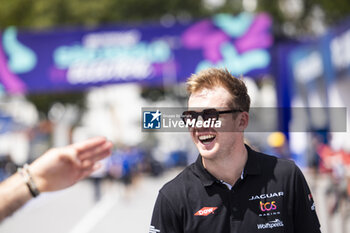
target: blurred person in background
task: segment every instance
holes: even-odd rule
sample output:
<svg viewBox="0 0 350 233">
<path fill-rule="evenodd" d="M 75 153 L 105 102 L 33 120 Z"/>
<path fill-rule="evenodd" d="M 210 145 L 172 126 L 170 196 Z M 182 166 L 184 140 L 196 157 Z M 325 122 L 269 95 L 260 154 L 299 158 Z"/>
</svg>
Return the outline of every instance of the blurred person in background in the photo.
<svg viewBox="0 0 350 233">
<path fill-rule="evenodd" d="M 16 165 L 11 158 L 12 157 L 8 154 L 6 155 L 0 155 L 0 182 L 1 182 L 6 179 L 12 174 L 16 172 Z"/>
<path fill-rule="evenodd" d="M 269 147 L 268 153 L 277 157 L 288 159 L 290 158 L 290 153 L 288 148 L 288 144 L 284 133 L 280 132 L 272 132 L 267 138 L 267 143 L 270 148 Z"/>
<path fill-rule="evenodd" d="M 204 121 L 208 120 L 221 121 L 221 128 L 207 127 L 191 127 L 190 131 L 193 141 L 200 153 L 196 162 L 189 166 L 175 178 L 164 186 L 159 192 L 154 208 L 149 232 L 172 233 L 193 232 L 260 232 L 264 230 L 280 232 L 316 233 L 320 232 L 320 226 L 312 196 L 303 174 L 293 161 L 278 158 L 255 151 L 248 146 L 244 144 L 244 130 L 248 127 L 249 117 L 250 99 L 243 81 L 234 77 L 226 70 L 212 68 L 191 76 L 187 82 L 188 91 L 190 95 L 188 102 L 189 111 L 183 113 L 184 121 L 200 120 Z"/>
<path fill-rule="evenodd" d="M 95 137 L 85 141 L 58 148 L 54 148 L 49 150 L 29 165 L 25 165 L 16 173 L 1 183 L 0 184 L 0 221 L 13 213 L 33 197 L 37 197 L 42 192 L 48 192 L 55 191 L 67 188 L 90 175 L 100 167 L 98 161 L 107 157 L 111 154 L 112 143 L 101 137 Z"/>
<path fill-rule="evenodd" d="M 140 174 L 143 170 L 142 163 L 146 162 L 144 159 L 143 151 L 136 147 L 132 147 L 124 145 L 113 153 L 113 154 L 109 159 L 107 165 L 108 174 L 110 178 L 117 181 L 122 183 L 124 187 L 124 193 L 123 197 L 127 199 L 130 197 L 130 192 L 134 189 Z"/>
<path fill-rule="evenodd" d="M 318 146 L 317 151 L 319 155 L 321 160 L 322 170 L 328 174 L 329 182 L 325 192 L 326 196 L 327 214 L 327 220 L 328 222 L 327 227 L 328 232 L 333 232 L 334 230 L 330 221 L 339 213 L 342 219 L 342 224 L 339 226 L 342 228 L 342 232 L 346 232 L 346 225 L 350 216 L 349 212 L 350 208 L 350 153 L 343 150 L 333 150 L 328 144 L 320 143 Z"/>
</svg>

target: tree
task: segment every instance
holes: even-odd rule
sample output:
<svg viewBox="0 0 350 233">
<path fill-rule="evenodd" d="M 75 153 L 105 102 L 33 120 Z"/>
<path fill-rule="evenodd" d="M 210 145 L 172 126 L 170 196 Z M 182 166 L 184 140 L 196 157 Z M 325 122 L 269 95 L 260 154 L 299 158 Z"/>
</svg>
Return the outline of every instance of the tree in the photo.
<svg viewBox="0 0 350 233">
<path fill-rule="evenodd" d="M 185 13 L 195 17 L 205 15 L 205 10 L 201 6 L 201 2 L 197 0 L 180 1 L 180 0 L 165 1 L 161 0 L 149 0 L 140 2 L 139 0 L 101 0 L 97 1 L 93 0 L 52 0 L 48 1 L 44 0 L 0 0 L 0 28 L 3 29 L 8 26 L 13 25 L 23 28 L 39 29 L 63 26 L 95 26 L 100 24 L 123 23 L 141 23 L 145 20 L 152 21 L 158 21 L 163 15 L 167 14 L 180 15 Z"/>
</svg>

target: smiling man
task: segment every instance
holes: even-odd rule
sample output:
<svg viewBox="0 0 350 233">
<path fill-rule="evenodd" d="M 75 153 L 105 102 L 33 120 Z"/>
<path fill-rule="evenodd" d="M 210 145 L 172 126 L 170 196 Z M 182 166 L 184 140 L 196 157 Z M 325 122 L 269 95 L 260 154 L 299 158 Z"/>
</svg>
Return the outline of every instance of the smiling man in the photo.
<svg viewBox="0 0 350 233">
<path fill-rule="evenodd" d="M 203 121 L 208 120 L 221 121 L 221 128 L 203 127 L 191 127 L 190 132 L 194 143 L 200 153 L 196 162 L 189 166 L 175 178 L 164 186 L 160 191 L 155 205 L 151 223 L 150 233 L 158 232 L 163 233 L 190 233 L 218 232 L 222 233 L 237 232 L 305 232 L 312 233 L 320 232 L 320 226 L 311 194 L 302 172 L 292 161 L 279 159 L 253 150 L 248 146 L 244 144 L 244 130 L 248 127 L 249 118 L 250 98 L 247 93 L 247 89 L 243 81 L 234 77 L 226 70 L 212 68 L 201 72 L 190 77 L 187 82 L 188 91 L 190 95 L 188 103 L 189 110 L 183 113 L 183 121 Z"/>
</svg>

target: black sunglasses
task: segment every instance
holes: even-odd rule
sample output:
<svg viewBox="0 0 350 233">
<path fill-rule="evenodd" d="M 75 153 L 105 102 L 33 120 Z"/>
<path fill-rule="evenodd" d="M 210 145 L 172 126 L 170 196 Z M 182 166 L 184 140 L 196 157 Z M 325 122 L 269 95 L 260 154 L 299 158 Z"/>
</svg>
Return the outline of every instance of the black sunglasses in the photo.
<svg viewBox="0 0 350 233">
<path fill-rule="evenodd" d="M 214 109 L 204 109 L 204 110 L 200 112 L 192 111 L 184 111 L 181 117 L 185 124 L 189 119 L 190 121 L 194 119 L 197 120 L 200 115 L 203 119 L 205 121 L 209 119 L 210 119 L 213 121 L 215 121 L 219 119 L 219 115 L 222 114 L 232 113 L 237 112 L 243 112 L 242 110 L 238 109 L 234 109 L 222 111 L 217 111 L 217 110 L 213 108 Z"/>
</svg>

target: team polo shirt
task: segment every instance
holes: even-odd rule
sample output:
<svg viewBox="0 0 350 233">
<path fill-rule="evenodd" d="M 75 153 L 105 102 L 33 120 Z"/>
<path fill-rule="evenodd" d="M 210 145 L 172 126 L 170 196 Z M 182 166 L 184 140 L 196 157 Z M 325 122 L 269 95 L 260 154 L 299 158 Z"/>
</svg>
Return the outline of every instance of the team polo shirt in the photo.
<svg viewBox="0 0 350 233">
<path fill-rule="evenodd" d="M 301 171 L 292 161 L 281 159 L 257 152 L 246 146 L 248 151 L 248 158 L 241 176 L 233 186 L 226 184 L 212 176 L 203 166 L 200 154 L 197 161 L 189 166 L 171 181 L 163 186 L 159 192 L 154 208 L 151 222 L 150 233 L 230 233 L 236 232 L 245 233 L 284 232 L 313 233 L 320 232 L 320 225 L 315 210 L 315 206 L 309 188 Z"/>
</svg>

